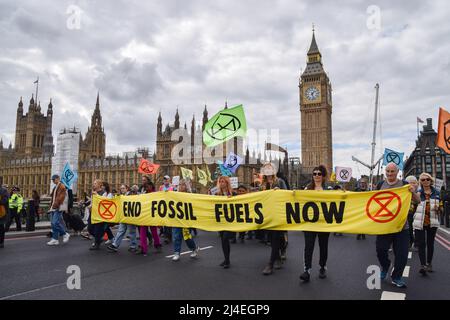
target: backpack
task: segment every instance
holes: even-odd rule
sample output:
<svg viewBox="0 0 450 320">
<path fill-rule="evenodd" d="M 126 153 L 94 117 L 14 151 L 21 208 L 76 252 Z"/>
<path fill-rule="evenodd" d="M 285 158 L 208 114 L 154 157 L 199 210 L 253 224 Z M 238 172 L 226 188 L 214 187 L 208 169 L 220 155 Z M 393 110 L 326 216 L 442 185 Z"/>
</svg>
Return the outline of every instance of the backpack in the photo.
<svg viewBox="0 0 450 320">
<path fill-rule="evenodd" d="M 1 205 L 0 206 L 0 219 L 4 218 L 6 215 L 6 211 L 7 213 L 5 206 Z"/>
</svg>

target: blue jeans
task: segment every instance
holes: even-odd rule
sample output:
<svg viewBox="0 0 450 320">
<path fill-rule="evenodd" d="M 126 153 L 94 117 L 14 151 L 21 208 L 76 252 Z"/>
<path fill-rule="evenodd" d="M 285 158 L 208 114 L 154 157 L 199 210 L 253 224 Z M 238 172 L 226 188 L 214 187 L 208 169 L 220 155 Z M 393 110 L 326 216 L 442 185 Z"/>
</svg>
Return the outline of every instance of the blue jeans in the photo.
<svg viewBox="0 0 450 320">
<path fill-rule="evenodd" d="M 388 272 L 391 262 L 389 259 L 389 254 L 388 252 L 391 245 L 393 246 L 393 250 L 395 259 L 394 264 L 394 268 L 392 272 L 392 279 L 402 279 L 403 272 L 407 263 L 409 247 L 409 235 L 408 228 L 400 232 L 391 234 L 382 235 L 378 235 L 376 241 L 376 246 L 377 256 L 383 271 Z"/>
<path fill-rule="evenodd" d="M 59 236 L 63 236 L 66 232 L 65 227 L 63 223 L 62 212 L 58 211 L 53 211 L 52 214 L 51 220 L 52 234 L 52 238 L 56 240 L 58 240 Z"/>
<path fill-rule="evenodd" d="M 120 222 L 118 231 L 116 235 L 113 240 L 113 244 L 116 248 L 120 247 L 122 241 L 127 231 L 127 230 L 129 226 L 129 233 L 131 237 L 130 249 L 131 248 L 135 248 L 137 247 L 136 236 L 136 226 L 132 225 L 129 225 L 121 223 Z"/>
<path fill-rule="evenodd" d="M 181 248 L 183 237 L 183 229 L 181 228 L 172 228 L 172 235 L 174 247 L 174 251 L 175 253 L 179 253 L 181 252 Z M 197 246 L 195 242 L 192 238 L 186 239 L 185 240 L 186 244 L 190 250 L 194 250 L 198 247 Z"/>
</svg>

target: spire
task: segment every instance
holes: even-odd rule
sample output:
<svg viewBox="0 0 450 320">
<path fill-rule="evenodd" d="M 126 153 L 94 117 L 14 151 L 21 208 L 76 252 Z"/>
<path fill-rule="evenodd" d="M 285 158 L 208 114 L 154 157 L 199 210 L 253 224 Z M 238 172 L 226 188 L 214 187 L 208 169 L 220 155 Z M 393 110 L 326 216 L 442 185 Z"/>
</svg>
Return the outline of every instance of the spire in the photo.
<svg viewBox="0 0 450 320">
<path fill-rule="evenodd" d="M 41 111 L 40 100 L 38 104 L 37 111 L 40 112 Z"/>
<path fill-rule="evenodd" d="M 91 123 L 91 127 L 94 128 L 100 128 L 100 132 L 101 131 L 102 125 L 102 118 L 100 109 L 99 98 L 99 92 L 98 92 L 95 109 L 92 118 Z"/>
<path fill-rule="evenodd" d="M 34 100 L 34 94 L 32 94 L 32 98 L 30 99 L 29 110 L 30 111 L 34 110 L 35 101 Z"/>
<path fill-rule="evenodd" d="M 157 122 L 157 135 L 161 135 L 162 133 L 162 119 L 161 112 L 159 112 L 159 114 Z"/>
<path fill-rule="evenodd" d="M 177 108 L 175 118 L 175 129 L 179 129 L 180 125 L 179 117 L 178 106 Z"/>
<path fill-rule="evenodd" d="M 204 130 L 205 126 L 208 121 L 208 113 L 206 103 L 205 106 L 203 113 L 202 125 L 202 129 Z"/>
<path fill-rule="evenodd" d="M 52 98 L 50 98 L 50 101 L 48 105 L 47 116 L 51 116 L 53 115 L 53 111 Z"/>
<path fill-rule="evenodd" d="M 17 112 L 22 115 L 23 113 L 23 106 L 22 97 L 20 97 L 20 100 L 18 104 L 18 108 Z"/>
<path fill-rule="evenodd" d="M 187 130 L 187 125 L 186 120 L 184 124 L 184 129 Z"/>
<path fill-rule="evenodd" d="M 227 100 L 225 102 L 225 109 L 228 109 Z"/>
<path fill-rule="evenodd" d="M 0 150 L 4 149 L 3 148 L 3 140 L 1 137 L 0 142 Z"/>
<path fill-rule="evenodd" d="M 99 91 L 98 91 L 96 103 L 96 109 L 99 109 Z"/>
<path fill-rule="evenodd" d="M 314 24 L 313 26 L 313 32 L 311 44 L 309 50 L 307 54 L 307 66 L 303 73 L 302 72 L 302 76 L 311 75 L 315 75 L 319 74 L 324 73 L 324 71 L 322 63 L 322 57 L 317 44 L 315 37 L 315 33 Z"/>
<path fill-rule="evenodd" d="M 320 53 L 318 47 L 317 42 L 316 44 L 315 34 L 314 23 L 313 26 L 313 30 L 312 28 L 313 34 L 312 39 L 309 51 L 308 50 L 308 55 L 310 55 Z"/>
</svg>

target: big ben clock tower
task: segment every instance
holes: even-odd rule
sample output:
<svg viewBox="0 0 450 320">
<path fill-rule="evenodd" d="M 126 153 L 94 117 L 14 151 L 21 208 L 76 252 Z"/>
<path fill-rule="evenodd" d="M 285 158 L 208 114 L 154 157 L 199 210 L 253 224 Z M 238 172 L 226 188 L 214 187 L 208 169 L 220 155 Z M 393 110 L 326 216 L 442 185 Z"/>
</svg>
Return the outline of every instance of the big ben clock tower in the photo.
<svg viewBox="0 0 450 320">
<path fill-rule="evenodd" d="M 328 171 L 328 177 L 330 176 L 333 168 L 332 159 L 332 91 L 331 84 L 327 75 L 323 68 L 322 57 L 317 45 L 313 28 L 312 41 L 307 56 L 307 64 L 306 68 L 301 76 L 299 85 L 301 121 L 301 140 L 302 162 L 303 171 L 306 175 L 312 173 L 313 168 L 321 164 L 325 165 Z"/>
</svg>

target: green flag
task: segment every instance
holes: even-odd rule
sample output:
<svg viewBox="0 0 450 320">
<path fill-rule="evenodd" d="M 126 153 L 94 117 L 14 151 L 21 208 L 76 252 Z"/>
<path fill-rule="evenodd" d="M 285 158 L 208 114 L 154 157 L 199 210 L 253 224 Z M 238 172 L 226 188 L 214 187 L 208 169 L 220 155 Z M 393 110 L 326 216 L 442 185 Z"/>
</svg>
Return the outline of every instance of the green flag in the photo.
<svg viewBox="0 0 450 320">
<path fill-rule="evenodd" d="M 181 169 L 183 179 L 188 179 L 193 180 L 193 171 L 189 169 L 182 167 L 180 167 Z"/>
<path fill-rule="evenodd" d="M 222 110 L 211 118 L 206 124 L 203 133 L 203 141 L 207 147 L 212 147 L 221 144 L 237 136 L 245 137 L 247 130 L 246 120 L 242 104 L 231 108 Z"/>
<path fill-rule="evenodd" d="M 207 178 L 207 174 L 206 172 L 202 170 L 197 167 L 198 181 L 198 182 L 204 186 L 206 186 L 208 182 Z"/>
</svg>

